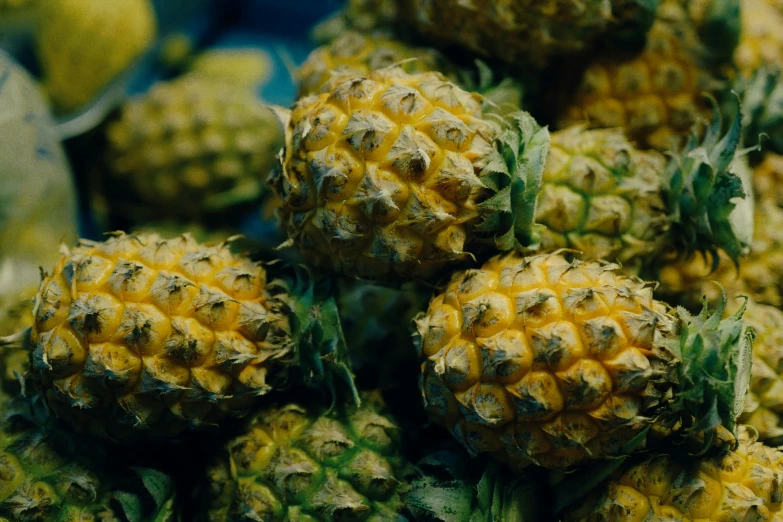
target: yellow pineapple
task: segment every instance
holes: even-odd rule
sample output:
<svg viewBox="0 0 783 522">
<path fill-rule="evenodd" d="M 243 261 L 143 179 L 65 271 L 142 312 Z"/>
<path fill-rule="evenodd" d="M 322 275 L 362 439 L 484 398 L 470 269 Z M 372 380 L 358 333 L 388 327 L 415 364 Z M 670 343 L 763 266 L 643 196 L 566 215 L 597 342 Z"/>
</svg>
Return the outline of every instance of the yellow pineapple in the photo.
<svg viewBox="0 0 783 522">
<path fill-rule="evenodd" d="M 757 442 L 750 431 L 743 429 L 737 449 L 714 455 L 699 457 L 662 454 L 645 457 L 643 461 L 626 463 L 611 477 L 564 515 L 565 522 L 602 522 L 681 521 L 685 522 L 776 521 L 783 519 L 783 505 L 780 499 L 783 494 L 783 452 Z"/>
<path fill-rule="evenodd" d="M 437 73 L 408 74 L 396 66 L 345 80 L 324 93 L 302 98 L 283 117 L 287 143 L 281 155 L 282 167 L 274 172 L 269 182 L 282 201 L 279 213 L 291 245 L 296 246 L 311 263 L 353 276 L 383 278 L 394 274 L 427 278 L 445 266 L 465 262 L 484 247 L 505 250 L 530 242 L 533 209 L 548 148 L 548 134 L 527 113 L 494 114 L 496 107 L 475 93 L 466 92 Z"/>
<path fill-rule="evenodd" d="M 45 85 L 54 104 L 62 110 L 75 110 L 85 105 L 147 50 L 153 42 L 156 34 L 156 21 L 154 9 L 150 0 L 123 0 L 119 2 L 107 2 L 103 0 L 40 0 L 38 11 L 39 26 L 37 34 L 38 53 L 43 71 Z"/>
<path fill-rule="evenodd" d="M 194 57 L 188 68 L 192 74 L 201 75 L 211 78 L 240 84 L 255 89 L 268 82 L 273 72 L 273 65 L 272 58 L 265 51 L 255 48 L 213 48 L 205 51 Z"/>
<path fill-rule="evenodd" d="M 783 67 L 783 32 L 780 28 L 783 24 L 783 6 L 778 0 L 741 0 L 742 16 L 741 35 L 739 43 L 734 56 L 735 63 L 740 73 L 747 77 L 751 77 L 763 66 L 771 66 Z"/>
<path fill-rule="evenodd" d="M 652 294 L 652 284 L 618 274 L 619 266 L 600 262 L 567 261 L 560 253 L 525 258 L 512 254 L 492 258 L 480 268 L 455 273 L 445 292 L 432 299 L 428 311 L 417 319 L 418 347 L 422 362 L 422 394 L 430 419 L 446 427 L 473 454 L 486 453 L 518 469 L 532 463 L 549 468 L 569 469 L 590 459 L 613 457 L 626 452 L 631 441 L 652 424 L 671 428 L 680 425 L 703 435 L 707 447 L 722 430 L 733 431 L 735 418 L 742 411 L 749 377 L 751 333 L 742 325 L 741 311 L 719 324 L 725 300 L 712 316 L 706 308 L 695 318 L 682 309 L 674 316 Z"/>
<path fill-rule="evenodd" d="M 252 405 L 255 398 L 275 390 L 298 376 L 314 383 L 335 368 L 342 378 L 351 379 L 342 361 L 339 329 L 336 325 L 336 310 L 303 289 L 299 298 L 283 279 L 267 282 L 266 269 L 244 257 L 232 254 L 225 243 L 209 246 L 200 245 L 187 234 L 167 241 L 154 234 L 127 235 L 118 233 L 103 242 L 82 241 L 75 249 L 65 251 L 51 274 L 44 279 L 36 298 L 33 328 L 0 344 L 29 343 L 32 348 L 31 376 L 54 413 L 82 431 L 118 439 L 131 439 L 139 435 L 173 436 L 188 428 L 208 427 L 226 417 L 242 415 Z M 319 354 L 330 359 L 326 365 L 319 358 Z"/>
<path fill-rule="evenodd" d="M 604 55 L 589 64 L 573 97 L 562 112 L 558 125 L 562 127 L 586 120 L 593 127 L 622 127 L 632 141 L 642 148 L 653 148 L 664 151 L 678 148 L 696 121 L 709 116 L 709 102 L 704 96 L 705 92 L 714 90 L 717 85 L 710 71 L 704 64 L 697 29 L 679 0 L 665 0 L 659 8 L 657 18 L 648 35 L 646 45 L 642 52 L 626 56 L 615 54 Z"/>
</svg>

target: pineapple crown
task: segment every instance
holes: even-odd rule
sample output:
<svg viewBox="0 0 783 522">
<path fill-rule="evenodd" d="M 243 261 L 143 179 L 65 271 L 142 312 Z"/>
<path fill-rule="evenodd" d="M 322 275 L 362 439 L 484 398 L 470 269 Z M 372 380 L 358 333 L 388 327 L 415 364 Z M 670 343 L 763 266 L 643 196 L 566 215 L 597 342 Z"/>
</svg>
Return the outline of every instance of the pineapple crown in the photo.
<svg viewBox="0 0 783 522">
<path fill-rule="evenodd" d="M 503 121 L 505 127 L 496 140 L 494 150 L 480 166 L 480 180 L 495 194 L 479 205 L 484 219 L 475 229 L 491 242 L 497 250 L 506 251 L 521 249 L 536 244 L 534 228 L 536 198 L 541 188 L 543 175 L 549 151 L 550 139 L 548 128 L 540 126 L 531 115 L 522 110 L 497 118 Z"/>
<path fill-rule="evenodd" d="M 417 464 L 424 474 L 406 487 L 403 495 L 406 508 L 414 515 L 414 519 L 432 520 L 439 522 L 491 522 L 499 520 L 510 522 L 529 522 L 542 519 L 539 512 L 544 503 L 535 500 L 539 498 L 536 483 L 527 476 L 516 475 L 502 468 L 500 464 L 489 461 L 482 470 L 467 469 L 465 454 L 448 450 L 431 453 Z"/>
<path fill-rule="evenodd" d="M 300 265 L 286 267 L 289 274 L 285 277 L 277 278 L 269 283 L 268 289 L 273 296 L 273 309 L 290 318 L 292 346 L 295 362 L 292 367 L 300 374 L 298 379 L 307 384 L 325 384 L 330 391 L 335 402 L 341 393 L 347 393 L 352 401 L 358 406 L 361 402 L 352 374 L 350 360 L 337 306 L 331 282 L 324 278 L 316 279 L 306 266 Z"/>
<path fill-rule="evenodd" d="M 687 437 L 698 440 L 702 445 L 701 454 L 706 453 L 717 441 L 716 436 L 723 428 L 736 437 L 737 418 L 742 413 L 750 381 L 752 343 L 754 336 L 752 328 L 744 323 L 743 318 L 747 302 L 735 313 L 726 319 L 722 319 L 727 303 L 725 290 L 721 287 L 722 296 L 716 310 L 711 312 L 705 298 L 703 309 L 696 317 L 681 307 L 676 310 L 682 323 L 679 338 L 663 342 L 663 348 L 669 350 L 679 362 L 678 369 L 678 386 L 665 414 L 673 414 L 682 422 Z"/>
<path fill-rule="evenodd" d="M 703 139 L 699 141 L 695 127 L 682 151 L 673 155 L 667 166 L 666 173 L 670 190 L 667 195 L 670 214 L 672 243 L 680 257 L 688 258 L 695 252 L 709 253 L 717 264 L 719 250 L 724 250 L 736 264 L 747 245 L 738 235 L 739 231 L 732 215 L 740 200 L 744 204 L 752 204 L 744 189 L 742 179 L 733 172 L 735 160 L 745 155 L 747 151 L 737 150 L 741 139 L 742 127 L 739 116 L 733 119 L 726 134 L 721 137 L 722 119 L 715 100 L 711 98 L 714 108 L 713 122 L 707 127 Z"/>
</svg>

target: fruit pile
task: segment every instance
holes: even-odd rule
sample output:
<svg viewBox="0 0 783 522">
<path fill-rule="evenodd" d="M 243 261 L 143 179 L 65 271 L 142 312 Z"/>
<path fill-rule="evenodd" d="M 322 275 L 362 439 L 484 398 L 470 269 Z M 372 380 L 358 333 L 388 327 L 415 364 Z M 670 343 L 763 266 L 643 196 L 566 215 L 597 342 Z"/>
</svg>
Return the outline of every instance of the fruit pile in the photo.
<svg viewBox="0 0 783 522">
<path fill-rule="evenodd" d="M 783 1 L 773 0 L 355 0 L 311 30 L 317 47 L 292 74 L 298 90 L 289 108 L 268 104 L 257 95 L 273 62 L 258 49 L 199 49 L 180 34 L 158 39 L 158 12 L 149 0 L 40 0 L 0 2 L 0 10 L 31 13 L 42 90 L 54 111 L 84 110 L 114 88 L 117 78 L 140 60 L 156 60 L 171 72 L 144 92 L 127 98 L 97 126 L 67 145 L 81 200 L 103 235 L 74 241 L 44 230 L 46 204 L 25 212 L 24 184 L 12 185 L 0 208 L 0 245 L 0 273 L 0 521 L 245 522 L 479 522 L 783 521 L 783 348 Z M 0 179 L 36 178 L 22 158 L 42 151 L 18 146 L 16 163 L 0 158 Z M 40 99 L 36 85 L 2 54 L 0 78 Z M 19 265 L 30 273 L 32 248 L 51 264 L 41 268 L 40 284 L 20 290 Z M 57 134 L 48 116 L 35 124 L 40 135 Z"/>
</svg>

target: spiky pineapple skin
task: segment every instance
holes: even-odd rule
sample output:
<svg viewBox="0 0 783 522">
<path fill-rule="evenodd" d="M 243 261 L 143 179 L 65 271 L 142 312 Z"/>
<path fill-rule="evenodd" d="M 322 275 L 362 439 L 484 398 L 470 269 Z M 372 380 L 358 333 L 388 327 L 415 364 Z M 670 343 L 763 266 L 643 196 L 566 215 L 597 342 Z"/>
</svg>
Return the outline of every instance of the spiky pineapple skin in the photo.
<svg viewBox="0 0 783 522">
<path fill-rule="evenodd" d="M 742 11 L 740 40 L 734 55 L 734 61 L 740 73 L 747 77 L 751 77 L 758 70 L 764 66 L 783 67 L 783 35 L 779 29 L 783 23 L 783 5 L 773 0 L 741 0 L 741 7 Z"/>
<path fill-rule="evenodd" d="M 750 426 L 756 430 L 761 441 L 772 441 L 783 436 L 783 374 L 783 335 L 780 330 L 783 326 L 783 312 L 774 307 L 750 302 L 745 316 L 749 325 L 753 327 L 756 336 L 753 345 L 753 361 L 751 386 L 747 397 L 745 410 L 740 418 L 741 422 Z"/>
<path fill-rule="evenodd" d="M 472 227 L 480 221 L 479 204 L 490 195 L 478 176 L 494 151 L 493 142 L 502 129 L 495 119 L 484 116 L 478 95 L 462 90 L 437 73 L 408 75 L 397 69 L 386 69 L 343 81 L 329 92 L 301 99 L 293 106 L 281 165 L 270 181 L 282 202 L 279 215 L 290 240 L 312 264 L 360 277 L 383 278 L 392 274 L 427 277 L 442 267 L 468 259 L 467 244 L 471 241 Z"/>
<path fill-rule="evenodd" d="M 412 47 L 401 41 L 388 38 L 376 37 L 350 31 L 343 34 L 327 45 L 322 46 L 313 51 L 297 71 L 296 76 L 299 87 L 299 97 L 326 92 L 342 79 L 367 75 L 371 72 L 408 60 L 404 65 L 406 71 L 410 73 L 433 71 L 448 73 L 444 68 L 445 59 L 432 49 Z"/>
<path fill-rule="evenodd" d="M 269 392 L 284 375 L 281 366 L 293 350 L 283 297 L 273 296 L 262 267 L 230 252 L 226 245 L 201 246 L 188 235 L 166 241 L 155 235 L 116 235 L 103 242 L 86 241 L 63 255 L 51 274 L 43 280 L 37 297 L 35 322 L 31 334 L 33 373 L 50 408 L 79 431 L 127 441 L 139 436 L 174 436 L 188 428 L 205 427 L 225 417 L 242 415 L 256 396 Z"/>
<path fill-rule="evenodd" d="M 783 521 L 783 513 L 780 499 L 783 494 L 783 452 L 755 441 L 751 435 L 744 435 L 736 450 L 712 456 L 681 459 L 667 455 L 652 456 L 640 463 L 625 466 L 613 477 L 599 487 L 597 493 L 566 513 L 565 522 L 627 522 L 702 521 L 707 522 L 751 520 Z"/>
<path fill-rule="evenodd" d="M 584 120 L 596 128 L 622 127 L 631 141 L 641 148 L 652 148 L 665 151 L 677 148 L 699 118 L 709 119 L 709 104 L 702 94 L 711 90 L 714 80 L 709 70 L 700 64 L 700 44 L 696 27 L 678 0 L 668 0 L 660 6 L 657 18 L 648 35 L 646 46 L 642 52 L 631 56 L 609 55 L 600 57 L 587 67 L 572 99 L 562 111 L 558 124 L 562 128 Z"/>
<path fill-rule="evenodd" d="M 475 53 L 512 63 L 542 65 L 554 56 L 578 53 L 589 49 L 594 40 L 614 27 L 616 22 L 642 8 L 625 0 L 599 1 L 593 0 L 472 0 L 467 2 L 458 0 L 405 0 L 401 14 L 404 21 L 419 32 L 442 45 L 459 45 Z"/>
<path fill-rule="evenodd" d="M 117 4 L 96 0 L 41 0 L 38 10 L 39 25 L 37 38 L 38 52 L 44 73 L 46 87 L 55 105 L 63 110 L 70 111 L 85 105 L 133 62 L 152 44 L 157 30 L 154 8 L 149 0 L 126 0 Z"/>
<path fill-rule="evenodd" d="M 204 75 L 191 74 L 175 80 L 157 84 L 147 93 L 126 103 L 118 120 L 112 123 L 107 131 L 107 163 L 110 177 L 104 180 L 102 189 L 109 212 L 140 220 L 149 219 L 210 220 L 233 215 L 259 201 L 264 190 L 263 180 L 274 163 L 275 154 L 283 141 L 279 126 L 273 115 L 250 90 L 236 83 L 217 80 Z"/>
<path fill-rule="evenodd" d="M 400 522 L 408 520 L 398 513 L 402 508 L 399 492 L 409 471 L 399 452 L 399 430 L 392 420 L 368 404 L 347 414 L 325 413 L 292 404 L 259 412 L 250 420 L 242 434 L 229 442 L 224 452 L 211 465 L 207 474 L 208 508 L 202 520 L 221 522 L 252 520 L 325 522 L 332 520 L 364 520 L 378 522 Z"/>
<path fill-rule="evenodd" d="M 537 202 L 536 222 L 544 227 L 541 232 L 541 249 L 552 251 L 562 248 L 571 248 L 581 251 L 584 259 L 618 260 L 624 264 L 660 252 L 669 224 L 664 196 L 664 182 L 665 158 L 658 153 L 638 151 L 630 144 L 619 129 L 588 130 L 581 126 L 575 126 L 552 134 L 550 153 Z"/>
<path fill-rule="evenodd" d="M 432 299 L 427 313 L 417 319 L 419 353 L 422 360 L 422 394 L 430 419 L 445 426 L 472 454 L 487 453 L 519 469 L 533 462 L 549 468 L 568 469 L 590 458 L 598 458 L 614 455 L 649 422 L 644 413 L 657 402 L 656 385 L 668 386 L 670 362 L 657 348 L 661 340 L 672 334 L 675 323 L 662 304 L 653 299 L 649 284 L 617 274 L 617 264 L 569 262 L 560 254 L 549 254 L 527 258 L 511 255 L 492 258 L 481 268 L 456 273 L 445 292 Z"/>
</svg>

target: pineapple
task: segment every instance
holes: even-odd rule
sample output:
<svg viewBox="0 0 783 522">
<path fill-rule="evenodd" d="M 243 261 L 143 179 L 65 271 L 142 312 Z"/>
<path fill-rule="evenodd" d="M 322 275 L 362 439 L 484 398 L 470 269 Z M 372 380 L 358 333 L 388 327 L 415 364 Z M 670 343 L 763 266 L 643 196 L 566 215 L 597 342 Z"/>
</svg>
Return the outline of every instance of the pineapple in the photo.
<svg viewBox="0 0 783 522">
<path fill-rule="evenodd" d="M 653 423 L 669 428 L 683 423 L 686 433 L 702 434 L 707 447 L 722 430 L 733 431 L 735 418 L 742 410 L 749 377 L 751 333 L 742 325 L 741 311 L 720 323 L 722 306 L 711 317 L 706 309 L 696 318 L 679 309 L 677 318 L 669 313 L 665 305 L 652 297 L 652 285 L 617 273 L 619 266 L 602 262 L 567 261 L 560 253 L 526 258 L 513 254 L 491 258 L 482 268 L 455 273 L 445 292 L 432 299 L 427 313 L 417 318 L 417 345 L 422 361 L 422 394 L 430 419 L 446 427 L 472 454 L 487 453 L 519 470 L 531 463 L 550 468 L 567 470 L 590 459 L 612 457 L 626 452 L 631 441 Z"/>
<path fill-rule="evenodd" d="M 209 468 L 207 475 L 208 508 L 202 515 L 203 521 L 218 522 L 260 520 L 272 522 L 294 521 L 323 522 L 335 520 L 404 521 L 408 519 L 397 513 L 403 508 L 399 493 L 411 469 L 400 455 L 399 430 L 392 420 L 366 400 L 361 408 L 342 413 L 333 410 L 325 412 L 292 404 L 260 411 L 251 418 L 242 434 L 230 441 L 224 451 Z"/>
<path fill-rule="evenodd" d="M 1 344 L 28 343 L 32 348 L 31 376 L 54 413 L 80 431 L 120 440 L 132 440 L 139 436 L 173 437 L 188 428 L 205 428 L 227 417 L 244 414 L 257 397 L 284 386 L 289 380 L 315 382 L 323 377 L 331 385 L 329 372 L 351 381 L 345 365 L 333 301 L 317 301 L 314 290 L 294 288 L 302 297 L 294 296 L 283 279 L 267 283 L 265 270 L 259 265 L 230 252 L 226 243 L 202 247 L 187 234 L 167 241 L 154 234 L 127 235 L 118 233 L 103 242 L 82 241 L 75 249 L 65 251 L 52 273 L 43 280 L 36 299 L 33 329 L 4 340 Z"/>
<path fill-rule="evenodd" d="M 765 157 L 762 163 L 755 168 L 753 172 L 753 178 L 754 192 L 759 199 L 768 200 L 779 207 L 783 207 L 783 156 L 775 154 L 769 153 Z"/>
<path fill-rule="evenodd" d="M 783 470 L 783 452 L 755 441 L 749 430 L 743 430 L 737 449 L 709 456 L 679 458 L 672 454 L 660 454 L 645 457 L 643 461 L 625 463 L 616 474 L 599 486 L 596 491 L 565 513 L 564 520 L 570 522 L 694 521 L 704 522 L 733 521 L 780 521 L 783 517 L 783 506 L 780 501 Z"/>
<path fill-rule="evenodd" d="M 783 24 L 783 5 L 775 0 L 741 0 L 742 14 L 741 37 L 734 55 L 735 64 L 742 75 L 746 77 L 751 77 L 761 68 L 765 66 L 771 66 L 783 67 L 783 33 L 780 28 Z"/>
<path fill-rule="evenodd" d="M 101 180 L 105 186 L 98 191 L 106 197 L 105 206 L 112 212 L 136 222 L 165 219 L 188 221 L 199 219 L 214 226 L 215 219 L 226 218 L 259 202 L 264 189 L 263 180 L 274 163 L 275 155 L 282 141 L 282 136 L 273 114 L 247 89 L 240 85 L 197 75 L 187 75 L 174 81 L 158 83 L 147 93 L 130 101 L 123 107 L 121 115 L 107 130 L 109 178 Z"/>
<path fill-rule="evenodd" d="M 344 9 L 320 23 L 313 29 L 312 34 L 314 40 L 321 44 L 328 43 L 336 39 L 347 31 L 355 31 L 363 33 L 370 33 L 382 36 L 390 36 L 389 31 L 395 23 L 398 16 L 398 0 L 348 0 Z"/>
<path fill-rule="evenodd" d="M 268 82 L 273 72 L 273 62 L 268 53 L 256 48 L 218 48 L 205 51 L 196 56 L 190 64 L 189 69 L 193 74 L 202 75 L 220 80 L 234 82 L 255 89 Z"/>
<path fill-rule="evenodd" d="M 399 16 L 405 24 L 442 46 L 459 46 L 481 55 L 516 64 L 544 65 L 554 57 L 587 51 L 594 42 L 622 29 L 637 36 L 647 28 L 654 12 L 655 2 L 638 2 L 629 0 L 402 0 Z"/>
<path fill-rule="evenodd" d="M 47 90 L 54 104 L 61 110 L 72 111 L 83 107 L 150 47 L 156 35 L 156 21 L 154 9 L 150 0 L 124 0 L 120 2 L 107 2 L 103 0 L 40 0 L 38 15 L 37 48 Z"/>
<path fill-rule="evenodd" d="M 149 469 L 124 470 L 108 459 L 106 447 L 65 432 L 42 427 L 39 419 L 34 419 L 29 407 L 18 400 L 3 396 L 0 402 L 0 520 L 10 522 L 92 522 L 105 521 L 174 522 L 179 519 L 175 511 L 170 478 L 158 471 Z"/>
<path fill-rule="evenodd" d="M 742 239 L 737 237 L 729 217 L 736 203 L 733 197 L 742 196 L 741 181 L 730 169 L 740 137 L 739 120 L 735 119 L 725 140 L 719 137 L 720 119 L 718 113 L 705 141 L 700 144 L 694 139 L 676 156 L 668 160 L 657 151 L 639 151 L 630 144 L 620 129 L 587 129 L 580 125 L 552 133 L 550 155 L 545 169 L 536 209 L 536 219 L 540 232 L 540 246 L 543 251 L 571 248 L 582 252 L 584 259 L 617 260 L 635 272 L 643 262 L 648 264 L 665 252 L 677 251 L 681 256 L 693 251 L 711 251 L 720 247 L 736 259 L 742 249 Z M 707 169 L 711 172 L 708 187 L 704 174 Z M 697 148 L 705 153 L 702 157 L 693 154 Z"/>
<path fill-rule="evenodd" d="M 588 65 L 572 99 L 561 112 L 558 124 L 561 128 L 586 120 L 593 127 L 622 127 L 633 142 L 641 148 L 652 148 L 666 152 L 680 147 L 696 121 L 709 117 L 709 102 L 704 96 L 705 91 L 714 91 L 719 85 L 706 65 L 697 29 L 679 0 L 665 0 L 659 8 L 657 19 L 650 30 L 644 50 L 627 56 L 614 54 L 601 56 Z"/>
<path fill-rule="evenodd" d="M 465 262 L 485 245 L 506 250 L 530 242 L 534 205 L 548 148 L 548 133 L 522 111 L 500 117 L 492 112 L 494 104 L 482 104 L 480 95 L 466 92 L 437 73 L 407 74 L 397 66 L 344 80 L 325 93 L 300 99 L 290 112 L 281 115 L 286 131 L 286 145 L 281 155 L 282 167 L 274 171 L 269 183 L 283 202 L 278 214 L 292 244 L 313 264 L 353 276 L 382 279 L 397 275 L 428 278 L 443 267 Z"/>
<path fill-rule="evenodd" d="M 688 306 L 695 306 L 703 296 L 707 296 L 709 301 L 716 302 L 720 297 L 716 287 L 710 281 L 718 281 L 732 295 L 746 295 L 756 302 L 779 307 L 783 305 L 783 209 L 768 201 L 758 201 L 754 213 L 755 230 L 750 254 L 742 259 L 738 271 L 725 256 L 721 256 L 716 270 L 711 256 L 697 256 L 685 261 L 668 264 L 660 268 L 656 278 L 661 283 L 660 294 L 678 301 Z"/>
<path fill-rule="evenodd" d="M 318 48 L 312 52 L 296 72 L 296 77 L 299 88 L 299 97 L 326 92 L 342 79 L 367 75 L 371 72 L 405 61 L 403 66 L 406 72 L 413 73 L 437 71 L 447 74 L 454 68 L 437 52 L 431 49 L 410 47 L 402 41 L 379 37 L 374 37 L 351 31 L 347 31 L 329 44 Z"/>
<path fill-rule="evenodd" d="M 754 330 L 756 335 L 753 346 L 752 380 L 744 411 L 739 420 L 755 429 L 758 433 L 760 440 L 770 443 L 780 441 L 783 436 L 783 373 L 783 314 L 781 310 L 770 306 L 755 304 L 750 302 L 746 312 L 747 322 Z"/>
</svg>

